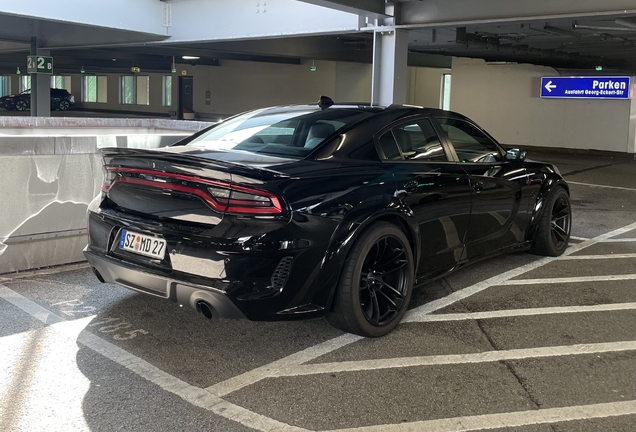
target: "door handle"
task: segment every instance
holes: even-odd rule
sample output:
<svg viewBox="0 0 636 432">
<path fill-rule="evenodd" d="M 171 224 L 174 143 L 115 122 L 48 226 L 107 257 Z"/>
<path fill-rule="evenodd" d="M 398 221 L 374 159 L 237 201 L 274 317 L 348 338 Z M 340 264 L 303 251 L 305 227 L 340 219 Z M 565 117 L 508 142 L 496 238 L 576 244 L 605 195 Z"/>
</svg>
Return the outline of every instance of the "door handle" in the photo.
<svg viewBox="0 0 636 432">
<path fill-rule="evenodd" d="M 414 192 L 418 187 L 418 182 L 414 180 L 410 181 L 409 181 L 404 184 L 404 190 L 408 192 Z"/>
<path fill-rule="evenodd" d="M 476 192 L 478 192 L 482 191 L 484 187 L 484 183 L 481 181 L 477 181 L 471 180 L 472 189 Z"/>
</svg>

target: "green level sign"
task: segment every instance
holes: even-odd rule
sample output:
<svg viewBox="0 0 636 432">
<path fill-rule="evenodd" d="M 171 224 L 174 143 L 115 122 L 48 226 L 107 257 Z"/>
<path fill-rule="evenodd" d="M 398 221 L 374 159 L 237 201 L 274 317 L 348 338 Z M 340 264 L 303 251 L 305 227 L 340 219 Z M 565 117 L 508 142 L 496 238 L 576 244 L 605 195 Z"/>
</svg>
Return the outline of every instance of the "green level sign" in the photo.
<svg viewBox="0 0 636 432">
<path fill-rule="evenodd" d="M 45 56 L 27 56 L 27 73 L 34 73 L 53 74 L 53 58 Z"/>
</svg>

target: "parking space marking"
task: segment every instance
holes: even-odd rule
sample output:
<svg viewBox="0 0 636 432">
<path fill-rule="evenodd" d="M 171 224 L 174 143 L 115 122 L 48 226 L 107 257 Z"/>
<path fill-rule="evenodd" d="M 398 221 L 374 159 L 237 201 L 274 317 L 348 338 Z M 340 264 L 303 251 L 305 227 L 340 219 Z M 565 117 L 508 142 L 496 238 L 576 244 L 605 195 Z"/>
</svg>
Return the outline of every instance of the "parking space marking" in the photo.
<svg viewBox="0 0 636 432">
<path fill-rule="evenodd" d="M 568 260 L 588 260 L 609 259 L 632 258 L 636 258 L 636 253 L 628 253 L 624 254 L 615 254 L 593 255 L 578 255 L 574 256 L 570 255 L 563 258 L 563 259 Z"/>
<path fill-rule="evenodd" d="M 575 421 L 623 416 L 636 414 L 636 401 L 619 402 L 585 405 L 567 407 L 482 415 L 440 419 L 405 423 L 332 430 L 328 432 L 462 432 L 492 429 L 508 428 Z"/>
<path fill-rule="evenodd" d="M 600 241 L 605 243 L 622 242 L 636 242 L 636 238 L 610 238 L 612 239 L 607 239 Z"/>
<path fill-rule="evenodd" d="M 567 256 L 607 239 L 623 234 L 636 229 L 636 222 L 624 227 L 614 230 L 578 244 L 570 246 L 561 257 L 546 257 L 496 276 L 490 278 L 469 287 L 453 293 L 445 297 L 428 303 L 411 310 L 405 316 L 402 322 L 416 322 L 421 318 L 435 311 L 451 305 L 459 301 L 463 300 L 488 288 L 499 285 L 505 285 L 509 280 L 554 261 L 562 259 Z"/>
<path fill-rule="evenodd" d="M 581 237 L 575 236 L 570 236 L 570 239 L 580 241 L 586 241 L 590 239 L 588 238 Z"/>
<path fill-rule="evenodd" d="M 568 179 L 567 183 L 570 184 L 593 187 L 602 188 L 615 189 L 619 190 L 632 191 L 636 191 L 636 189 L 632 188 L 621 187 L 604 185 L 591 184 L 587 183 L 578 182 L 570 181 Z"/>
<path fill-rule="evenodd" d="M 165 372 L 105 340 L 84 330 L 73 340 L 86 346 L 153 383 L 193 404 L 223 417 L 261 431 L 307 432 L 307 429 L 289 425 L 228 402 L 220 397 L 279 373 L 286 368 L 292 370 L 311 360 L 362 339 L 361 337 L 347 334 L 327 341 L 227 380 L 205 389 L 193 386 Z M 621 415 L 636 414 L 636 401 L 509 413 L 475 416 L 348 429 L 362 431 L 415 431 L 428 430 L 441 431 L 478 430 L 499 427 L 545 423 Z M 518 315 L 636 309 L 636 303 L 558 308 L 544 308 L 443 315 L 430 315 L 435 311 L 496 285 L 526 283 L 530 280 L 511 281 L 511 279 L 559 259 L 564 256 L 544 258 L 490 278 L 445 297 L 409 311 L 404 322 L 420 322 L 432 320 L 467 319 L 484 319 L 475 317 L 495 317 L 495 314 Z M 0 285 L 0 297 L 19 307 L 41 321 L 49 324 L 65 320 L 4 286 Z M 604 234 L 572 246 L 565 252 L 566 256 L 595 244 L 636 229 L 636 222 L 627 226 Z M 604 276 L 602 280 L 613 280 L 611 276 Z"/>
<path fill-rule="evenodd" d="M 525 349 L 502 350 L 454 355 L 441 355 L 408 357 L 336 362 L 300 365 L 279 371 L 276 377 L 284 377 L 374 370 L 411 367 L 485 363 L 504 361 L 580 355 L 632 351 L 636 350 L 636 341 L 625 341 L 621 342 L 584 344 L 560 346 L 541 347 Z"/>
<path fill-rule="evenodd" d="M 518 279 L 510 280 L 502 284 L 510 286 L 515 285 L 555 284 L 586 282 L 602 282 L 607 281 L 630 280 L 636 279 L 636 274 L 626 274 L 622 275 L 613 275 L 591 276 L 557 278 Z"/>
<path fill-rule="evenodd" d="M 636 303 L 614 303 L 608 304 L 584 306 L 551 307 L 501 310 L 493 311 L 460 313 L 440 314 L 431 314 L 418 317 L 417 321 L 411 320 L 408 322 L 436 322 L 489 319 L 529 316 L 577 313 L 606 312 L 632 310 L 636 310 Z"/>
<path fill-rule="evenodd" d="M 71 344 L 80 343 L 114 362 L 128 369 L 165 390 L 178 396 L 192 404 L 226 418 L 263 432 L 277 431 L 286 432 L 310 432 L 306 429 L 300 428 L 283 423 L 228 402 L 205 390 L 187 383 L 163 371 L 142 359 L 93 334 L 83 330 L 77 335 L 77 324 L 70 327 L 69 323 L 80 322 L 85 327 L 93 317 L 85 318 L 74 321 L 68 321 L 5 286 L 0 284 L 0 297 L 10 302 L 40 321 L 46 324 L 55 324 L 56 332 L 64 331 Z"/>
<path fill-rule="evenodd" d="M 345 334 L 309 348 L 308 348 L 261 367 L 255 369 L 206 388 L 211 393 L 218 396 L 223 396 L 267 378 L 275 376 L 280 371 L 305 363 L 362 339 L 363 337 L 351 334 Z"/>
</svg>

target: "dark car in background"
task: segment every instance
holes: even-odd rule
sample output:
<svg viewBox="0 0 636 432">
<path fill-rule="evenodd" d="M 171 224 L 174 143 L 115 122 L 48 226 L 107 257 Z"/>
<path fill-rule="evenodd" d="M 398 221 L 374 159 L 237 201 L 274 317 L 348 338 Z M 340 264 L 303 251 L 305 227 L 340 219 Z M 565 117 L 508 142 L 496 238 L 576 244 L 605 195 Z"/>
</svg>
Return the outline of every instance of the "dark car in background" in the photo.
<svg viewBox="0 0 636 432">
<path fill-rule="evenodd" d="M 16 95 L 11 95 L 0 97 L 0 107 L 10 111 L 24 111 L 30 109 L 31 95 L 30 88 Z M 75 97 L 66 90 L 64 89 L 50 89 L 51 109 L 54 110 L 66 111 L 75 105 Z"/>
<path fill-rule="evenodd" d="M 374 338 L 394 329 L 407 310 L 413 287 L 442 276 L 469 263 L 507 252 L 529 250 L 536 254 L 558 256 L 566 250 L 571 228 L 570 189 L 554 165 L 525 159 L 525 152 L 517 148 L 506 149 L 469 118 L 447 111 L 400 106 L 335 105 L 325 97 L 318 106 L 287 106 L 252 111 L 226 120 L 165 149 L 154 150 L 118 148 L 102 149 L 105 177 L 101 194 L 89 206 L 89 243 L 84 253 L 98 279 L 190 306 L 204 315 L 259 320 L 293 320 L 323 317 L 342 330 Z"/>
</svg>

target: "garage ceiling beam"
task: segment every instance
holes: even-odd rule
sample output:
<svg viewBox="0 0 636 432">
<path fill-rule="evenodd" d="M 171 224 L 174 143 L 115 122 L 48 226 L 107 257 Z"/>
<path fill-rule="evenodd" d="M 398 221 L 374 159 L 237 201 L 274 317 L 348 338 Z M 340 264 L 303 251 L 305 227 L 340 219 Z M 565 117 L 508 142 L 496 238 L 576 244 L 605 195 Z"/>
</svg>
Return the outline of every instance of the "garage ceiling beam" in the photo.
<svg viewBox="0 0 636 432">
<path fill-rule="evenodd" d="M 401 24 L 419 27 L 450 26 L 463 26 L 470 25 L 557 19 L 568 18 L 580 18 L 590 16 L 626 16 L 636 14 L 636 3 L 632 0 L 535 0 L 531 2 L 520 0 L 427 0 L 423 1 L 406 1 L 401 3 Z"/>
<path fill-rule="evenodd" d="M 299 0 L 306 3 L 310 3 L 318 6 L 325 7 L 374 19 L 383 19 L 389 17 L 385 12 L 385 0 Z"/>
<path fill-rule="evenodd" d="M 164 36 L 166 32 L 162 24 L 162 3 L 156 0 L 89 0 L 69 0 L 61 1 L 39 0 L 0 0 L 0 15 L 71 24 L 78 24 L 86 27 L 86 34 L 91 32 L 90 26 L 138 32 Z"/>
<path fill-rule="evenodd" d="M 323 7 L 296 0 L 280 0 L 263 2 L 251 0 L 229 0 L 221 1 L 199 0 L 171 1 L 172 19 L 172 26 L 167 28 L 170 39 L 165 43 L 194 43 L 257 39 L 280 38 L 294 36 L 356 32 L 360 26 L 360 17 L 357 15 Z"/>
</svg>

